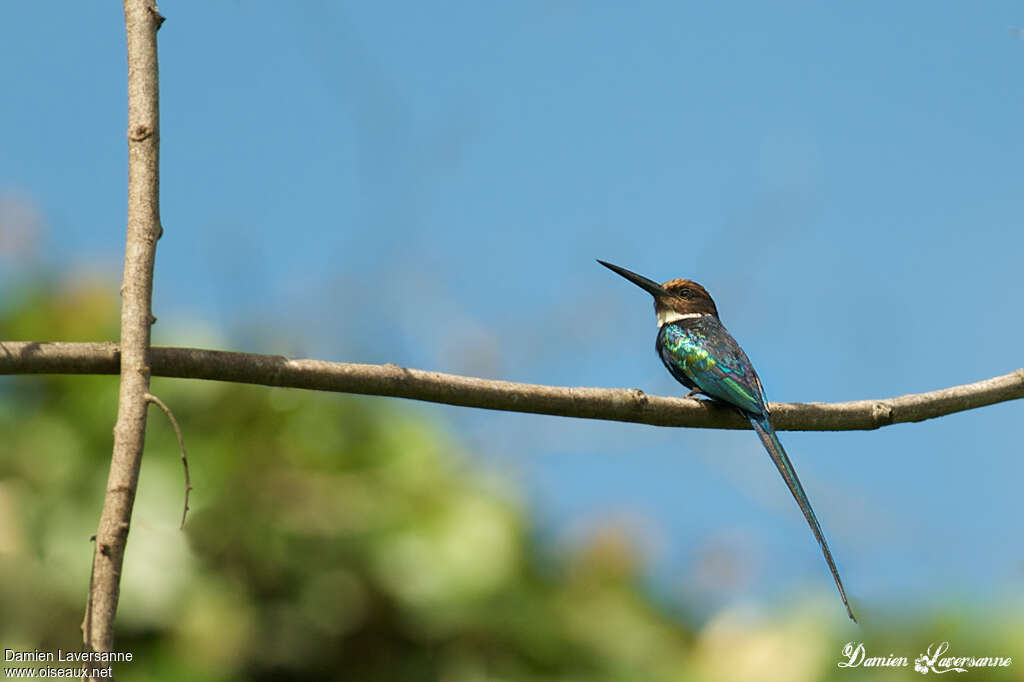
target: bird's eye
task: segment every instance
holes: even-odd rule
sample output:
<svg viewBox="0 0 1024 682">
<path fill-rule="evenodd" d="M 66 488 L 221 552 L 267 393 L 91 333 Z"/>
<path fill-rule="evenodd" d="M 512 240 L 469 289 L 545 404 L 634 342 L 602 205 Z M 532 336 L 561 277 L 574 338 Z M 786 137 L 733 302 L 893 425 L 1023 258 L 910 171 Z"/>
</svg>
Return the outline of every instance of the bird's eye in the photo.
<svg viewBox="0 0 1024 682">
<path fill-rule="evenodd" d="M 688 288 L 684 288 L 679 290 L 676 294 L 679 297 L 685 299 L 690 299 L 692 295 L 692 291 Z"/>
</svg>

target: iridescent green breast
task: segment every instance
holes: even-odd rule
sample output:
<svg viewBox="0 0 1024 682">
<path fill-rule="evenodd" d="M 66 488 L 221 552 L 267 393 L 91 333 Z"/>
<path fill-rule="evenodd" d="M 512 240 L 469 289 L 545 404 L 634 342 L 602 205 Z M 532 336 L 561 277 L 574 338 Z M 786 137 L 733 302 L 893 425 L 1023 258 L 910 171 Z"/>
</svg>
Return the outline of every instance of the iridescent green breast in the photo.
<svg viewBox="0 0 1024 682">
<path fill-rule="evenodd" d="M 708 351 L 702 343 L 689 334 L 678 333 L 679 327 L 675 325 L 670 325 L 665 336 L 664 346 L 673 364 L 683 371 L 689 374 L 696 372 L 708 372 L 718 364 L 716 360 Z"/>
<path fill-rule="evenodd" d="M 659 334 L 659 354 L 666 366 L 675 377 L 686 385 L 755 415 L 766 414 L 765 400 L 760 382 L 753 367 L 740 347 L 716 319 L 712 318 L 690 325 L 666 324 Z"/>
</svg>

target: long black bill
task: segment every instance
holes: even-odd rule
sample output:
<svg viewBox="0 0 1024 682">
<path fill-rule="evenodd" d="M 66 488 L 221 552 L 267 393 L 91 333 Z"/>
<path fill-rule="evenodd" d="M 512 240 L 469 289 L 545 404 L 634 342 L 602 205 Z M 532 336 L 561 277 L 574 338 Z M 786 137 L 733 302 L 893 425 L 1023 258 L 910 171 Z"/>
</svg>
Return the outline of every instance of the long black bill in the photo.
<svg viewBox="0 0 1024 682">
<path fill-rule="evenodd" d="M 654 281 L 626 269 L 601 260 L 597 258 L 597 262 L 647 291 L 655 297 L 668 296 L 670 295 L 661 285 Z"/>
</svg>

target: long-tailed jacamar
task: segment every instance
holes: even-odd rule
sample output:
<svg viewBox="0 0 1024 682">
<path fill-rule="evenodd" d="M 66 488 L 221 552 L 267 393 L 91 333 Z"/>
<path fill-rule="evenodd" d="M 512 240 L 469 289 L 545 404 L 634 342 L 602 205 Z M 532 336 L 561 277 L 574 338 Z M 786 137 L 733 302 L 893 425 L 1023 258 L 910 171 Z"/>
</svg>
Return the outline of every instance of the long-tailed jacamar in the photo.
<svg viewBox="0 0 1024 682">
<path fill-rule="evenodd" d="M 720 322 L 716 305 L 704 287 L 688 279 L 674 279 L 661 284 L 618 266 L 598 260 L 603 265 L 650 293 L 653 297 L 659 330 L 656 339 L 656 352 L 674 378 L 691 390 L 687 397 L 702 394 L 733 407 L 750 421 L 802 511 L 822 550 L 850 618 L 856 622 L 832 555 L 815 514 L 792 465 L 774 429 L 764 390 L 755 369 L 740 346 Z"/>
</svg>

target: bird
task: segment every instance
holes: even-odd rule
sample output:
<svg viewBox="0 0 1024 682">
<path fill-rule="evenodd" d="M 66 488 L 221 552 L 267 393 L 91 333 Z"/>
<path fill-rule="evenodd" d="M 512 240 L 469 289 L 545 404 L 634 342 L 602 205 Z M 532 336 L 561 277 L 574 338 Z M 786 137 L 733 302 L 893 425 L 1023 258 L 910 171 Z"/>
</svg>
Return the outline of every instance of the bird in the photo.
<svg viewBox="0 0 1024 682">
<path fill-rule="evenodd" d="M 597 259 L 600 264 L 645 290 L 653 296 L 658 328 L 655 347 L 658 356 L 674 378 L 690 390 L 686 397 L 694 397 L 701 394 L 735 409 L 750 422 L 800 508 L 819 544 L 850 619 L 857 623 L 830 549 L 815 513 L 773 425 L 764 388 L 750 360 L 720 321 L 716 304 L 703 286 L 689 279 L 672 279 L 661 284 L 619 266 Z"/>
</svg>

